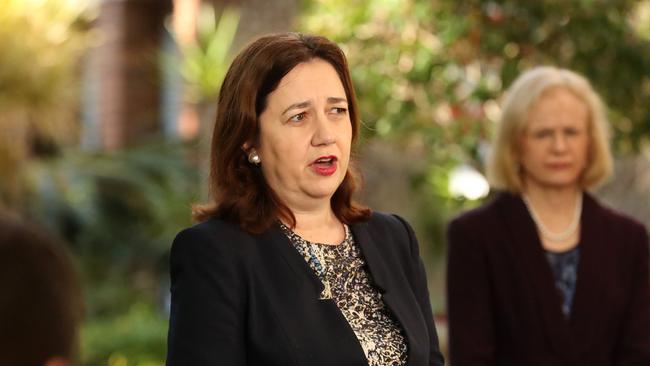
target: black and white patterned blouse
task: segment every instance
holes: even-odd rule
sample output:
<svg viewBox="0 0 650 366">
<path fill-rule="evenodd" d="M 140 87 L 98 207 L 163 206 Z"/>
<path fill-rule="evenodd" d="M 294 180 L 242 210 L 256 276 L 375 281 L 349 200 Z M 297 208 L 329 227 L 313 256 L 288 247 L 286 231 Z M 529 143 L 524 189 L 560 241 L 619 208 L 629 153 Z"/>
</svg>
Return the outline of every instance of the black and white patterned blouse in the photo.
<svg viewBox="0 0 650 366">
<path fill-rule="evenodd" d="M 370 366 L 402 366 L 406 364 L 407 352 L 407 345 L 401 327 L 384 303 L 380 293 L 373 285 L 364 260 L 348 226 L 345 226 L 345 239 L 338 245 L 332 245 L 308 242 L 295 233 L 285 225 L 281 224 L 281 228 L 301 255 L 323 283 L 325 287 L 321 294 L 321 299 L 333 299 L 350 325 L 361 345 Z"/>
</svg>

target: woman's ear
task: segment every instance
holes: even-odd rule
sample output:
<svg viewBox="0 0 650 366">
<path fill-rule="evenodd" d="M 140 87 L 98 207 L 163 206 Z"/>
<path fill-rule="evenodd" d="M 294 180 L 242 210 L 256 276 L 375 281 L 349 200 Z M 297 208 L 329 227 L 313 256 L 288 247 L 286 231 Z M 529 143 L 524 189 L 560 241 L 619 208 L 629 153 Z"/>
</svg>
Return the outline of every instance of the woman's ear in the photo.
<svg viewBox="0 0 650 366">
<path fill-rule="evenodd" d="M 249 154 L 252 148 L 254 148 L 253 144 L 250 142 L 245 142 L 241 147 L 243 151 L 247 154 Z"/>
<path fill-rule="evenodd" d="M 242 145 L 242 149 L 246 155 L 249 162 L 254 165 L 258 165 L 261 163 L 261 159 L 256 149 L 252 144 L 247 142 Z"/>
</svg>

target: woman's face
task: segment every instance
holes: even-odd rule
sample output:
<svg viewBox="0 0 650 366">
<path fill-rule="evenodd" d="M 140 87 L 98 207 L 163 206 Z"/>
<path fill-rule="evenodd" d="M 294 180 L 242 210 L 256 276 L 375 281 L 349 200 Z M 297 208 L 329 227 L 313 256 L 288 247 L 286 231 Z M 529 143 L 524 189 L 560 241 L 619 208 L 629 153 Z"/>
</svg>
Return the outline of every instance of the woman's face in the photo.
<svg viewBox="0 0 650 366">
<path fill-rule="evenodd" d="M 587 164 L 589 144 L 589 109 L 583 101 L 565 88 L 556 88 L 546 91 L 528 112 L 526 124 L 526 128 L 520 141 L 520 154 L 519 159 L 522 169 L 524 183 L 527 188 L 534 186 L 549 188 L 574 188 L 578 186 L 582 174 Z"/>
<path fill-rule="evenodd" d="M 266 108 L 259 117 L 260 133 L 256 148 L 261 159 L 261 168 L 266 181 L 283 202 L 292 210 L 309 210 L 317 202 L 330 199 L 343 180 L 348 167 L 352 134 L 352 129 L 345 90 L 335 69 L 326 61 L 318 58 L 299 64 L 282 78 L 277 88 L 267 96 Z"/>
</svg>

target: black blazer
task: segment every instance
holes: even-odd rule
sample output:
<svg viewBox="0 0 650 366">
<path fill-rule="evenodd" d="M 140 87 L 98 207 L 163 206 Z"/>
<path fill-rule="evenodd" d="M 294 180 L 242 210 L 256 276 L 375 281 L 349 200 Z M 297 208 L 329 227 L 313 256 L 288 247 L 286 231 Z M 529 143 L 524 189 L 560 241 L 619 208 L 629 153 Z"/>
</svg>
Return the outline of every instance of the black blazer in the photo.
<svg viewBox="0 0 650 366">
<path fill-rule="evenodd" d="M 178 233 L 171 250 L 171 309 L 167 361 L 168 366 L 249 365 L 305 366 L 332 365 L 367 365 L 363 351 L 353 331 L 333 300 L 318 300 L 323 284 L 277 225 L 260 235 L 249 235 L 233 224 L 212 219 Z M 373 281 L 383 294 L 383 300 L 404 329 L 408 345 L 408 366 L 443 365 L 430 305 L 425 273 L 419 256 L 416 238 L 410 226 L 399 217 L 375 213 L 368 222 L 351 225 L 354 238 L 361 249 Z"/>
<path fill-rule="evenodd" d="M 521 365 L 566 365 L 577 366 L 650 365 L 650 289 L 648 281 L 648 237 L 643 225 L 602 206 L 588 194 L 584 196 L 581 226 L 580 256 L 572 312 L 568 320 L 561 311 L 561 296 L 556 289 L 551 268 L 546 258 L 533 221 L 519 196 L 504 193 L 483 207 L 469 212 L 454 220 L 449 226 L 448 299 L 450 359 L 454 366 Z"/>
</svg>

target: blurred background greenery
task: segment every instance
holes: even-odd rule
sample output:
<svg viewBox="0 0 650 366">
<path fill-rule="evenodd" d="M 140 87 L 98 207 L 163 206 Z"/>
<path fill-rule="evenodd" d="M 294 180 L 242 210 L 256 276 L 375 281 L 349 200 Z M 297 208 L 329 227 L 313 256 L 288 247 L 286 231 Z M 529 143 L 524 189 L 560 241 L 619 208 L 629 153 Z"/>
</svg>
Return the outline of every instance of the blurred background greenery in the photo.
<svg viewBox="0 0 650 366">
<path fill-rule="evenodd" d="M 176 232 L 190 223 L 190 204 L 205 199 L 207 148 L 219 85 L 234 52 L 256 35 L 291 30 L 322 34 L 340 43 L 348 56 L 360 103 L 364 136 L 356 153 L 366 181 L 362 199 L 375 209 L 399 213 L 409 219 L 416 229 L 429 272 L 432 301 L 444 343 L 444 228 L 450 217 L 481 202 L 488 193 L 481 173 L 494 123 L 499 119 L 501 94 L 521 71 L 533 65 L 550 64 L 571 68 L 587 76 L 608 103 L 613 129 L 613 147 L 619 163 L 615 180 L 597 193 L 606 201 L 650 224 L 650 165 L 650 1 L 575 0 L 569 1 L 334 0 L 128 0 L 118 1 L 64 0 L 0 0 L 0 208 L 36 221 L 65 238 L 74 253 L 84 287 L 86 314 L 82 335 L 81 363 L 90 366 L 164 365 L 168 310 L 167 251 Z"/>
</svg>

